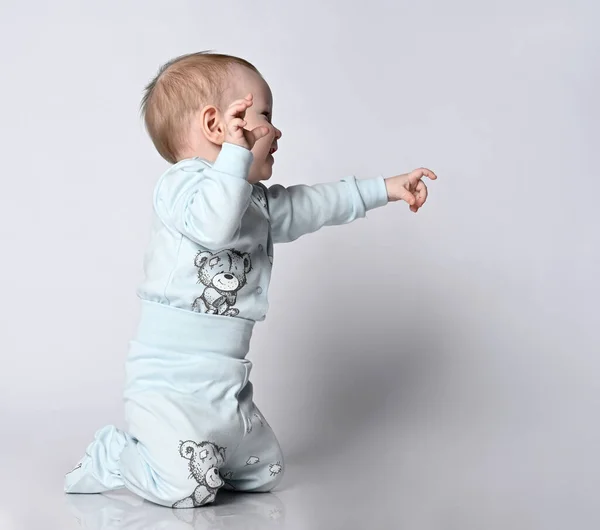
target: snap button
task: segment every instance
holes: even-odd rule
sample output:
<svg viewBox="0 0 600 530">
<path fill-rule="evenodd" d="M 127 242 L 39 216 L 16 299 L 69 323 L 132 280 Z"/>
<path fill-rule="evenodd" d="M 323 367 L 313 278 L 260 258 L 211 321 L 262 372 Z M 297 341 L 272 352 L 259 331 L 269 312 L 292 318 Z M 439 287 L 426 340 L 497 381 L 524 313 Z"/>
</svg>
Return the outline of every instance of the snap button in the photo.
<svg viewBox="0 0 600 530">
<path fill-rule="evenodd" d="M 263 290 L 261 287 L 257 287 L 256 291 L 259 295 L 262 294 Z"/>
</svg>

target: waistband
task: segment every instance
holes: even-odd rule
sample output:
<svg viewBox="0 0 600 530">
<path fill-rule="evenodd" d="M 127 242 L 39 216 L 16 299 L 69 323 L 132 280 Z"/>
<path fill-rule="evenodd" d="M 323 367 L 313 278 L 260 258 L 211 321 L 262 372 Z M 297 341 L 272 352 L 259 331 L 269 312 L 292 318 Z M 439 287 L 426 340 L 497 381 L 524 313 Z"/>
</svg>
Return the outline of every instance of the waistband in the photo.
<svg viewBox="0 0 600 530">
<path fill-rule="evenodd" d="M 206 353 L 219 354 L 240 359 L 245 357 L 249 349 L 250 340 L 255 322 L 251 320 L 236 317 L 197 313 L 156 302 L 142 300 L 140 319 L 136 337 L 138 341 L 149 346 L 189 353 Z"/>
</svg>

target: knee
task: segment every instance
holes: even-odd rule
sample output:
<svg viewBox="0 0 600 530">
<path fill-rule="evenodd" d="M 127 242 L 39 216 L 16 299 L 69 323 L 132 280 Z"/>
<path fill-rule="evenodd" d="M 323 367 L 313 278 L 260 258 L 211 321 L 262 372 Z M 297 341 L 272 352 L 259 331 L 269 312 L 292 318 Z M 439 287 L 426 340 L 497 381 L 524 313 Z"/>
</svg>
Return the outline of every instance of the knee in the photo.
<svg viewBox="0 0 600 530">
<path fill-rule="evenodd" d="M 273 491 L 279 484 L 281 482 L 282 474 L 281 474 L 276 477 L 271 477 L 252 488 L 248 489 L 244 491 L 250 492 L 265 493 Z"/>
<path fill-rule="evenodd" d="M 225 484 L 222 478 L 220 477 L 218 468 L 212 467 L 201 476 L 169 477 L 169 479 L 164 481 L 159 494 L 160 504 L 174 508 L 193 508 L 213 503 L 219 491 Z"/>
<path fill-rule="evenodd" d="M 180 466 L 178 461 L 163 453 L 153 454 L 150 460 L 146 454 L 142 459 L 139 445 L 133 444 L 125 449 L 121 456 L 121 475 L 126 487 L 130 490 L 149 501 L 167 507 L 194 507 L 197 502 L 194 493 L 199 484 L 190 474 L 189 468 Z"/>
<path fill-rule="evenodd" d="M 266 480 L 264 486 L 264 491 L 270 491 L 280 484 L 284 473 L 284 469 L 283 458 L 274 463 L 268 465 L 266 471 Z"/>
<path fill-rule="evenodd" d="M 263 467 L 258 473 L 256 472 L 250 476 L 244 477 L 239 480 L 233 480 L 232 483 L 233 488 L 239 491 L 250 492 L 258 492 L 263 493 L 270 492 L 278 486 L 282 479 L 284 472 L 283 460 L 279 460 L 274 463 L 269 464 Z"/>
<path fill-rule="evenodd" d="M 154 503 L 173 508 L 194 508 L 213 503 L 221 486 L 212 486 L 205 482 L 201 484 L 195 482 L 184 480 L 171 480 L 169 481 L 163 481 L 148 489 L 147 494 L 143 496 Z"/>
</svg>

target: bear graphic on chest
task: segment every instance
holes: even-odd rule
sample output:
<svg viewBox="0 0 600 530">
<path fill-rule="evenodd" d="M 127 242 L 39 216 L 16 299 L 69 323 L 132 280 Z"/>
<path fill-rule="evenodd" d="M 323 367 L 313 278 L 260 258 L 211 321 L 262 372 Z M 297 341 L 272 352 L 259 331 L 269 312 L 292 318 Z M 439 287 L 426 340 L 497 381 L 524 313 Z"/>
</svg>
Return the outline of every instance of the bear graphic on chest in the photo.
<svg viewBox="0 0 600 530">
<path fill-rule="evenodd" d="M 247 284 L 247 274 L 252 270 L 250 255 L 233 249 L 227 249 L 214 253 L 207 251 L 201 251 L 196 255 L 194 263 L 198 270 L 198 282 L 205 286 L 202 294 L 193 301 L 192 309 L 198 312 L 226 316 L 238 316 L 239 310 L 235 306 L 238 291 Z"/>
</svg>

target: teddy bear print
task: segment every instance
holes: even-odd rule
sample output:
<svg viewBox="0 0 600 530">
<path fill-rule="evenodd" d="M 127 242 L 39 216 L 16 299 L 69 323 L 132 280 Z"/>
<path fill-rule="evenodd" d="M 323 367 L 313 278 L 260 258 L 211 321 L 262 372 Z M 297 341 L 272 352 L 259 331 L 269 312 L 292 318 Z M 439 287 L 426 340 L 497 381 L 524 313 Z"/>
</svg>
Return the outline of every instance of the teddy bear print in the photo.
<svg viewBox="0 0 600 530">
<path fill-rule="evenodd" d="M 230 482 L 233 480 L 234 476 L 234 472 L 232 471 L 228 471 L 222 475 L 222 477 L 224 481 L 224 483 L 232 489 L 234 490 L 236 489 L 234 485 Z"/>
<path fill-rule="evenodd" d="M 265 213 L 268 213 L 268 204 L 265 189 L 260 185 L 255 185 L 251 196 L 253 200 L 259 207 L 259 208 L 263 209 Z"/>
<path fill-rule="evenodd" d="M 190 496 L 178 501 L 173 504 L 172 508 L 189 508 L 198 507 L 214 501 L 218 489 L 225 484 L 219 473 L 219 468 L 225 463 L 225 448 L 217 445 L 211 442 L 205 441 L 198 443 L 189 440 L 180 443 L 179 451 L 181 456 L 189 461 L 188 466 L 192 476 L 197 481 L 198 485 Z"/>
<path fill-rule="evenodd" d="M 259 463 L 260 461 L 259 457 L 255 456 L 250 456 L 247 461 L 245 466 L 252 465 Z"/>
<path fill-rule="evenodd" d="M 280 473 L 281 473 L 282 470 L 282 466 L 280 461 L 279 461 L 274 464 L 269 464 L 269 469 L 271 476 L 275 476 Z"/>
<path fill-rule="evenodd" d="M 239 252 L 233 249 L 228 249 L 213 253 L 206 251 L 201 251 L 196 255 L 194 263 L 198 270 L 198 283 L 202 283 L 205 287 L 203 293 L 193 302 L 192 307 L 194 311 L 225 316 L 237 316 L 239 312 L 238 308 L 233 307 L 236 303 L 238 291 L 247 284 L 247 274 L 252 270 L 250 254 Z"/>
</svg>

